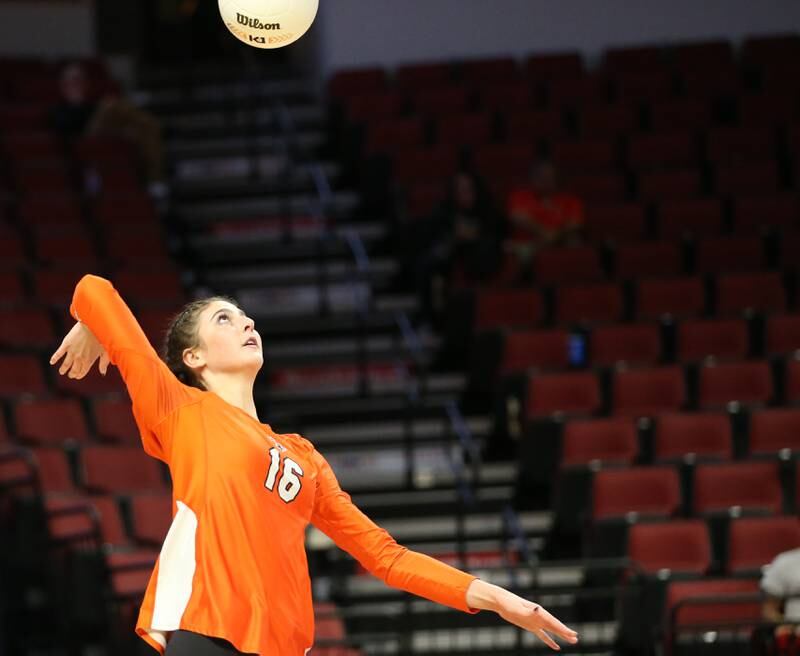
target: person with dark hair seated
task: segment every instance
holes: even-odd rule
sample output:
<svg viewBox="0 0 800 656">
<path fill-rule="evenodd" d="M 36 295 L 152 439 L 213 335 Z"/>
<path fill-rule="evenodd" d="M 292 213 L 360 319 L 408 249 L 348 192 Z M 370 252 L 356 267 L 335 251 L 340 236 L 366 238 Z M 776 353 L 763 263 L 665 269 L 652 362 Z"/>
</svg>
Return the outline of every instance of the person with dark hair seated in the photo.
<svg viewBox="0 0 800 656">
<path fill-rule="evenodd" d="M 83 136 L 96 136 L 118 138 L 132 142 L 144 167 L 149 191 L 155 196 L 162 196 L 166 193 L 162 136 L 160 123 L 152 114 L 138 107 L 125 98 L 114 95 L 99 96 L 92 87 L 92 83 L 83 67 L 77 64 L 70 64 L 63 69 L 59 81 L 62 99 L 50 109 L 49 119 L 52 128 L 63 136 L 69 138 L 77 138 Z"/>
<path fill-rule="evenodd" d="M 582 201 L 576 196 L 559 190 L 556 170 L 553 164 L 545 159 L 536 163 L 531 167 L 529 183 L 522 187 L 512 190 L 508 197 L 506 210 L 511 226 L 511 232 L 509 244 L 512 249 L 533 252 L 544 246 L 568 244 L 579 240 L 584 220 L 584 209 Z"/>
<path fill-rule="evenodd" d="M 448 282 L 456 276 L 468 285 L 486 283 L 499 267 L 502 251 L 503 223 L 494 206 L 491 197 L 482 180 L 475 174 L 469 171 L 459 171 L 450 179 L 446 197 L 427 222 L 427 248 L 419 259 L 416 269 L 417 280 L 423 299 L 423 311 L 435 317 L 441 313 L 444 305 Z"/>
</svg>

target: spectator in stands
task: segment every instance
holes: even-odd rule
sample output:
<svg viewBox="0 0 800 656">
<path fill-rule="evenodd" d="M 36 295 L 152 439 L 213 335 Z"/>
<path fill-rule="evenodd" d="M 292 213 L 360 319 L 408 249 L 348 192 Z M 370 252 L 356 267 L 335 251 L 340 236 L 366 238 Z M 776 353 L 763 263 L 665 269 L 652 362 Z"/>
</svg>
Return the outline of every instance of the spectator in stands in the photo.
<svg viewBox="0 0 800 656">
<path fill-rule="evenodd" d="M 102 136 L 122 138 L 131 142 L 135 147 L 143 164 L 151 193 L 162 196 L 165 191 L 164 180 L 164 159 L 160 124 L 152 114 L 136 106 L 125 98 L 109 95 L 100 97 L 94 90 L 86 71 L 79 64 L 70 64 L 63 69 L 60 78 L 61 101 L 51 108 L 50 121 L 53 128 L 64 136 L 70 138 L 85 136 Z"/>
<path fill-rule="evenodd" d="M 503 222 L 495 209 L 490 195 L 483 181 L 473 172 L 462 170 L 453 175 L 449 182 L 447 196 L 425 224 L 429 231 L 425 238 L 426 242 L 416 269 L 418 288 L 422 296 L 424 309 L 437 317 L 443 309 L 448 281 L 456 276 L 468 284 L 479 284 L 487 281 L 498 268 L 501 255 Z"/>
<path fill-rule="evenodd" d="M 767 596 L 762 607 L 763 618 L 767 621 L 777 623 L 776 637 L 788 636 L 793 633 L 800 639 L 800 630 L 795 629 L 800 623 L 800 547 L 792 550 L 779 554 L 767 568 L 761 580 L 761 588 Z"/>
<path fill-rule="evenodd" d="M 556 169 L 550 161 L 542 160 L 537 162 L 531 167 L 529 184 L 511 191 L 507 201 L 507 213 L 511 226 L 510 247 L 517 250 L 535 251 L 544 246 L 572 243 L 579 240 L 584 220 L 584 210 L 582 200 L 571 194 L 559 191 Z"/>
</svg>

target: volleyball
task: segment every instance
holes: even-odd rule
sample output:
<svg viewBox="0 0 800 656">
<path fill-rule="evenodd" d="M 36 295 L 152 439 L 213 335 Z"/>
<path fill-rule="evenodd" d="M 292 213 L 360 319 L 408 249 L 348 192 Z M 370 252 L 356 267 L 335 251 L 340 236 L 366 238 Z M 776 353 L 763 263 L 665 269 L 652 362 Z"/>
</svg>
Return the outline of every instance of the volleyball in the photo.
<svg viewBox="0 0 800 656">
<path fill-rule="evenodd" d="M 309 28 L 313 22 L 317 13 L 319 0 L 217 0 L 221 17 L 228 30 L 238 39 L 251 46 L 264 49 L 272 49 L 286 46 L 298 40 Z"/>
</svg>

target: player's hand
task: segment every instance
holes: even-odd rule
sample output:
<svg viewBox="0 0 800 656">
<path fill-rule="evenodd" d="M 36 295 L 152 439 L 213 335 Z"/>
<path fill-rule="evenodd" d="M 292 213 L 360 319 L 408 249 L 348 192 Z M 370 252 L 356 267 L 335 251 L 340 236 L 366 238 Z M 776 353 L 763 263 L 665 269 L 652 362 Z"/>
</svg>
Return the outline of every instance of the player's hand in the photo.
<svg viewBox="0 0 800 656">
<path fill-rule="evenodd" d="M 574 644 L 578 642 L 578 633 L 566 626 L 540 605 L 536 603 L 525 599 L 509 591 L 500 588 L 497 592 L 494 610 L 507 621 L 533 633 L 548 646 L 552 649 L 557 651 L 562 648 L 554 641 L 554 636 L 560 637 L 569 644 Z"/>
<path fill-rule="evenodd" d="M 66 374 L 69 378 L 78 379 L 84 378 L 99 357 L 99 370 L 102 375 L 106 374 L 110 361 L 109 355 L 90 330 L 83 323 L 78 322 L 65 337 L 59 347 L 50 358 L 50 364 L 54 365 L 63 357 L 64 359 L 59 368 L 59 375 Z"/>
</svg>

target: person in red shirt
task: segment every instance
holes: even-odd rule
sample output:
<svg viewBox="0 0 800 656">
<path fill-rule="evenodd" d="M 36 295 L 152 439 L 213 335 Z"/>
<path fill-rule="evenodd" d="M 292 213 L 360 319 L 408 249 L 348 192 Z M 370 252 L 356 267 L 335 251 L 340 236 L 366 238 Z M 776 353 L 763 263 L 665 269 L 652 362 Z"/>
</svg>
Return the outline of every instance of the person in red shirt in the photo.
<svg viewBox="0 0 800 656">
<path fill-rule="evenodd" d="M 304 541 L 307 524 L 314 525 L 386 584 L 470 614 L 491 609 L 507 621 L 534 633 L 551 648 L 560 649 L 550 633 L 574 645 L 578 636 L 539 605 L 424 554 L 406 549 L 360 511 L 339 485 L 332 468 L 311 442 L 299 435 L 279 433 L 259 419 L 253 396 L 254 381 L 263 364 L 262 342 L 252 319 L 230 298 L 216 297 L 191 302 L 179 313 L 168 330 L 163 361 L 153 349 L 130 310 L 109 280 L 88 274 L 77 283 L 69 311 L 76 322 L 50 359 L 51 365 L 60 362 L 59 374 L 82 379 L 98 360 L 101 374 L 112 364 L 117 366 L 128 390 L 145 452 L 169 465 L 173 488 L 173 519 L 144 596 L 136 626 L 137 634 L 163 656 L 205 656 L 248 653 L 269 656 L 305 656 L 313 646 L 314 616 Z"/>
<path fill-rule="evenodd" d="M 582 201 L 574 195 L 559 191 L 555 167 L 548 161 L 538 161 L 531 169 L 529 185 L 511 191 L 507 203 L 507 212 L 511 225 L 510 243 L 518 246 L 522 245 L 535 250 L 543 246 L 563 244 L 577 240 L 584 221 L 584 210 Z"/>
</svg>

